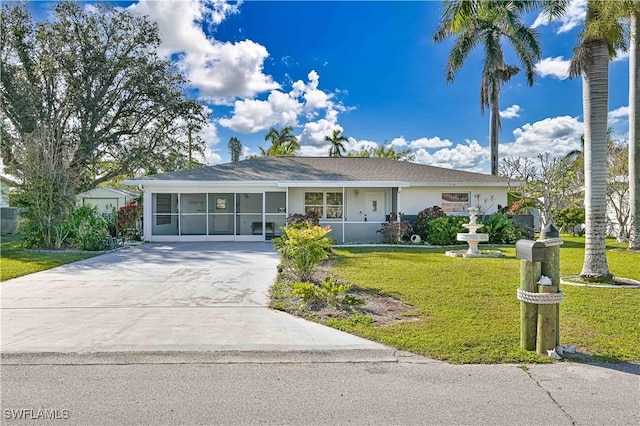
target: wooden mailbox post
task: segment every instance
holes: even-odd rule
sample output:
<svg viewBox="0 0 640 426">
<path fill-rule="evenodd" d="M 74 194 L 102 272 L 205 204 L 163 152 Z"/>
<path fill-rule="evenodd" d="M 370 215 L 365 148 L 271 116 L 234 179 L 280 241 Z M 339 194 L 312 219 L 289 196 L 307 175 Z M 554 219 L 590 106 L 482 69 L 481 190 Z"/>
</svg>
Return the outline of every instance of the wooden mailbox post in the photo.
<svg viewBox="0 0 640 426">
<path fill-rule="evenodd" d="M 520 286 L 517 293 L 517 297 L 521 302 L 521 337 L 520 342 L 523 349 L 545 354 L 559 345 L 559 303 L 562 299 L 562 293 L 558 291 L 560 278 L 559 265 L 559 247 L 563 242 L 557 230 L 553 225 L 549 225 L 543 230 L 541 238 L 537 241 L 523 240 L 516 241 L 516 257 L 521 259 L 520 280 Z"/>
</svg>

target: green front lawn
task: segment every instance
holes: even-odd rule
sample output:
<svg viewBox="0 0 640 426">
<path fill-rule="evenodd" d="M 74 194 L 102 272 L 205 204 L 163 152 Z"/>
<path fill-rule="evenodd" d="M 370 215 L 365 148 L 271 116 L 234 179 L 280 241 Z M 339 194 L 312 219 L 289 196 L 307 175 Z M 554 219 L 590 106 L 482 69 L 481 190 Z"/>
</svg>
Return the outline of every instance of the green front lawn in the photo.
<svg viewBox="0 0 640 426">
<path fill-rule="evenodd" d="M 9 279 L 33 273 L 94 256 L 101 253 L 92 254 L 68 253 L 37 253 L 25 251 L 21 246 L 20 240 L 15 237 L 7 237 L 3 236 L 0 246 L 0 281 L 5 281 Z"/>
<path fill-rule="evenodd" d="M 515 295 L 519 282 L 519 260 L 515 258 L 515 248 L 502 249 L 506 256 L 500 259 L 466 259 L 445 257 L 443 249 L 387 248 L 359 248 L 337 249 L 332 274 L 359 286 L 378 290 L 396 297 L 416 307 L 421 313 L 419 320 L 378 327 L 351 321 L 331 321 L 332 325 L 344 330 L 401 349 L 454 363 L 495 363 L 546 362 L 550 359 L 519 349 L 520 328 L 519 315 L 520 304 Z M 612 289 L 563 286 L 565 299 L 561 306 L 561 344 L 573 344 L 581 352 L 611 361 L 640 361 L 640 289 Z M 608 255 L 610 270 L 614 275 L 640 279 L 640 254 L 621 250 L 624 246 L 610 241 Z M 565 244 L 561 249 L 561 276 L 580 273 L 584 252 L 583 239 L 565 236 Z"/>
</svg>

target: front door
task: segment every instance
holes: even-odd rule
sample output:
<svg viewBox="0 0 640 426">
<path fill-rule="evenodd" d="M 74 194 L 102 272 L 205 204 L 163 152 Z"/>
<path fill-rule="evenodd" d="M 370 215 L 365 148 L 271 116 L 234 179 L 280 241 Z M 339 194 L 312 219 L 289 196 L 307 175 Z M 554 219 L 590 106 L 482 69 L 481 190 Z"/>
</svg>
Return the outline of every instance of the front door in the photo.
<svg viewBox="0 0 640 426">
<path fill-rule="evenodd" d="M 367 221 L 384 222 L 386 218 L 385 203 L 385 192 L 365 192 L 364 196 L 365 204 L 365 216 Z"/>
</svg>

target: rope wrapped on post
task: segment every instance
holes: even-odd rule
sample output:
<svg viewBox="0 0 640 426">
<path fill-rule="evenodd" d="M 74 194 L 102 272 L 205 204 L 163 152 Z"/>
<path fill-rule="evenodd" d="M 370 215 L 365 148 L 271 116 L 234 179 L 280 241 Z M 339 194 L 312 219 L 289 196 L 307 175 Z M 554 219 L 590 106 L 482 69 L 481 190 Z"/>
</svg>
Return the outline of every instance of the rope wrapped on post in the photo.
<svg viewBox="0 0 640 426">
<path fill-rule="evenodd" d="M 523 302 L 535 304 L 555 304 L 559 303 L 563 301 L 563 292 L 551 293 L 535 293 L 526 291 L 521 289 L 517 289 L 517 299 Z"/>
</svg>

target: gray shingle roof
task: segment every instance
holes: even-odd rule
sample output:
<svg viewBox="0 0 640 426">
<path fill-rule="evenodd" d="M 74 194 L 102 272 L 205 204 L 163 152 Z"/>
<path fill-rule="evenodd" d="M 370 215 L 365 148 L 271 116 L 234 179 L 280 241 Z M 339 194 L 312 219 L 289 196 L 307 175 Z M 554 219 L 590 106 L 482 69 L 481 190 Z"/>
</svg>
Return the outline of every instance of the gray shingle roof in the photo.
<svg viewBox="0 0 640 426">
<path fill-rule="evenodd" d="M 507 179 L 486 174 L 469 172 L 382 158 L 333 157 L 260 157 L 233 163 L 227 163 L 193 169 L 141 177 L 130 181 L 221 181 L 335 181 L 352 182 L 359 181 L 379 182 L 392 181 L 438 183 L 462 183 L 505 184 Z"/>
</svg>

